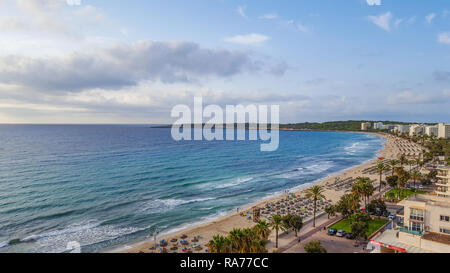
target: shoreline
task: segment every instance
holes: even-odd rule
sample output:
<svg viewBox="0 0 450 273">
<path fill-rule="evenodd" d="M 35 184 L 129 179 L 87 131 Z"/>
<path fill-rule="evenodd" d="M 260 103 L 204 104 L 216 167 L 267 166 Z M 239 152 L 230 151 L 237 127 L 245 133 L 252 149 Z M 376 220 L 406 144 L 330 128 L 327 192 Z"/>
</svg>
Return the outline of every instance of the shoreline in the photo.
<svg viewBox="0 0 450 273">
<path fill-rule="evenodd" d="M 200 236 L 198 244 L 204 246 L 215 234 L 225 235 L 234 228 L 247 228 L 256 224 L 252 221 L 242 216 L 238 213 L 248 211 L 255 206 L 262 207 L 267 203 L 277 201 L 287 194 L 280 191 L 271 196 L 265 197 L 254 202 L 242 206 L 242 209 L 238 212 L 234 209 L 227 212 L 220 213 L 192 222 L 171 229 L 161 233 L 157 237 L 156 242 L 151 238 L 142 239 L 103 250 L 102 252 L 123 253 L 158 252 L 151 248 L 162 239 L 179 238 L 183 235 L 187 235 L 189 240 L 194 237 Z M 395 137 L 383 133 L 371 132 L 357 132 L 359 133 L 371 134 L 385 139 L 383 146 L 377 153 L 375 157 L 352 167 L 336 172 L 315 181 L 294 187 L 288 190 L 289 193 L 293 193 L 300 196 L 304 194 L 304 190 L 314 185 L 319 185 L 325 188 L 338 177 L 344 180 L 352 175 L 356 178 L 355 174 L 372 166 L 379 156 L 390 158 L 394 157 L 395 151 L 389 151 L 389 147 L 394 145 Z M 334 204 L 346 192 L 326 189 L 325 194 L 327 200 L 331 200 Z M 309 218 L 305 218 L 304 222 L 309 221 Z"/>
</svg>

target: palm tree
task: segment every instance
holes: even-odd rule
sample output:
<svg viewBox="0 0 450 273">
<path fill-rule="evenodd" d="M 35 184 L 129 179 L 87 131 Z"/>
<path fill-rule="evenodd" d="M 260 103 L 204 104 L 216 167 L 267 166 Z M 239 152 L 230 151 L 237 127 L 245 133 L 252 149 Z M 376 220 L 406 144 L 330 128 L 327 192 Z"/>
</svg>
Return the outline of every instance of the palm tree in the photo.
<svg viewBox="0 0 450 273">
<path fill-rule="evenodd" d="M 416 162 L 416 160 L 412 159 L 413 160 L 409 160 L 408 163 L 410 168 L 409 169 L 410 173 L 412 171 L 412 167 Z"/>
<path fill-rule="evenodd" d="M 367 205 L 368 201 L 369 203 L 370 198 L 373 194 L 375 190 L 374 186 L 373 186 L 372 182 L 368 177 L 368 179 L 363 185 L 363 193 L 366 199 L 365 204 L 366 207 Z"/>
<path fill-rule="evenodd" d="M 398 161 L 394 159 L 388 161 L 388 165 L 389 165 L 392 171 L 392 177 L 394 174 L 395 168 L 397 167 L 398 163 Z"/>
<path fill-rule="evenodd" d="M 370 197 L 373 193 L 374 192 L 374 188 L 370 178 L 366 177 L 358 177 L 357 179 L 357 183 L 353 186 L 352 191 L 352 193 L 360 198 L 363 198 L 365 206 L 367 206 L 368 201 Z"/>
<path fill-rule="evenodd" d="M 359 182 L 355 183 L 352 187 L 352 195 L 353 195 L 360 200 L 363 196 L 363 187 L 361 182 Z"/>
<path fill-rule="evenodd" d="M 229 233 L 228 238 L 229 240 L 233 249 L 234 250 L 240 253 L 245 253 L 242 251 L 245 247 L 245 242 L 243 241 L 244 235 L 241 229 L 235 228 Z"/>
<path fill-rule="evenodd" d="M 293 215 L 290 219 L 290 227 L 294 230 L 296 238 L 298 236 L 298 232 L 302 229 L 303 225 L 303 221 L 301 216 L 295 215 Z"/>
<path fill-rule="evenodd" d="M 266 221 L 263 220 L 258 222 L 254 229 L 256 233 L 260 238 L 262 240 L 267 240 L 271 233 L 270 226 Z"/>
<path fill-rule="evenodd" d="M 210 240 L 208 244 L 209 250 L 212 253 L 229 253 L 231 252 L 230 241 L 225 237 L 219 235 L 215 235 L 212 240 Z"/>
<path fill-rule="evenodd" d="M 421 177 L 422 179 L 422 175 L 418 170 L 414 170 L 411 174 L 411 178 L 413 179 L 414 183 L 414 189 L 416 185 L 416 181 L 420 179 Z"/>
<path fill-rule="evenodd" d="M 383 183 L 382 180 L 382 175 L 384 171 L 386 171 L 388 166 L 387 166 L 382 162 L 381 162 L 377 164 L 377 171 L 379 172 L 380 178 L 379 192 L 381 192 L 381 188 Z"/>
<path fill-rule="evenodd" d="M 314 202 L 313 217 L 313 227 L 315 227 L 316 210 L 317 206 L 317 201 L 320 200 L 325 199 L 325 197 L 323 194 L 324 190 L 325 191 L 321 186 L 316 185 L 306 190 L 306 197 L 308 198 L 312 198 Z"/>
<path fill-rule="evenodd" d="M 401 198 L 402 189 L 403 189 L 410 178 L 410 174 L 402 168 L 400 167 L 395 169 L 395 171 L 398 177 L 397 183 L 398 183 L 399 192 L 398 196 L 400 200 Z"/>
<path fill-rule="evenodd" d="M 423 165 L 423 161 L 419 158 L 416 158 L 415 161 L 416 166 L 419 167 L 419 171 L 421 169 Z"/>
<path fill-rule="evenodd" d="M 275 230 L 276 240 L 276 244 L 275 248 L 278 248 L 278 237 L 279 231 L 280 229 L 284 229 L 283 222 L 283 217 L 279 215 L 273 215 L 269 224 L 270 227 Z"/>
<path fill-rule="evenodd" d="M 403 167 L 403 165 L 407 164 L 408 162 L 408 161 L 404 155 L 402 155 L 399 159 L 400 166 Z"/>
<path fill-rule="evenodd" d="M 330 206 L 325 207 L 324 211 L 327 213 L 328 217 L 329 220 L 330 218 L 330 217 L 334 216 L 336 212 L 336 208 L 334 206 L 330 205 Z"/>
</svg>

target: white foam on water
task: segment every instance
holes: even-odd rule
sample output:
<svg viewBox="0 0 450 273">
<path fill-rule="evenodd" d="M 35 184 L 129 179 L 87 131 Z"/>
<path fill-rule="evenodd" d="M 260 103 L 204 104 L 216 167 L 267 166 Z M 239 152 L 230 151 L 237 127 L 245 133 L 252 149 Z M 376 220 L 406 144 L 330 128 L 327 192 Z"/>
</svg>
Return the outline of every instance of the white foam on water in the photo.
<svg viewBox="0 0 450 273">
<path fill-rule="evenodd" d="M 199 198 L 190 200 L 174 199 L 158 199 L 148 202 L 140 207 L 139 211 L 147 213 L 153 213 L 151 212 L 157 213 L 166 212 L 172 210 L 177 207 L 183 205 L 191 203 L 202 202 L 217 199 L 213 197 L 208 197 L 210 198 Z"/>
<path fill-rule="evenodd" d="M 84 222 L 70 225 L 63 229 L 41 234 L 28 236 L 22 239 L 20 245 L 26 246 L 27 252 L 54 253 L 59 253 L 67 251 L 67 244 L 70 242 L 78 242 L 82 247 L 115 239 L 147 229 L 145 228 L 129 227 L 123 228 L 110 225 L 100 225 L 98 221 L 91 220 Z"/>
<path fill-rule="evenodd" d="M 369 149 L 369 144 L 366 142 L 355 142 L 348 146 L 344 148 L 344 149 L 348 155 L 353 155 L 358 154 L 356 153 L 366 150 L 368 147 Z"/>
<path fill-rule="evenodd" d="M 218 185 L 214 188 L 220 189 L 232 187 L 245 183 L 254 179 L 253 177 L 240 177 L 235 179 L 234 180 L 234 181 L 220 185 Z"/>
<path fill-rule="evenodd" d="M 0 248 L 3 248 L 8 246 L 9 244 L 9 242 L 5 241 L 4 242 L 0 242 Z"/>
</svg>

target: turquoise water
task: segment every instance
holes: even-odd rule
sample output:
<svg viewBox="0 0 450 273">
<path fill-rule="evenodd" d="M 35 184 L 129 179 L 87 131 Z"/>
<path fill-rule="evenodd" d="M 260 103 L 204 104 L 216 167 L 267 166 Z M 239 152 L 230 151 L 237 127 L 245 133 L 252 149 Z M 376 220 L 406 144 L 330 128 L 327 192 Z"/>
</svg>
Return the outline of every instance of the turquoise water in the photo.
<svg viewBox="0 0 450 273">
<path fill-rule="evenodd" d="M 280 131 L 280 148 L 275 152 L 260 152 L 260 143 L 248 141 L 228 141 L 212 142 L 202 141 L 176 142 L 171 139 L 170 129 L 154 129 L 146 126 L 66 126 L 0 125 L 0 252 L 64 252 L 68 242 L 75 241 L 81 243 L 83 252 L 94 252 L 141 239 L 156 230 L 166 232 L 226 214 L 238 207 L 293 188 L 307 185 L 336 172 L 352 167 L 375 157 L 385 141 L 373 135 L 353 133 Z"/>
</svg>

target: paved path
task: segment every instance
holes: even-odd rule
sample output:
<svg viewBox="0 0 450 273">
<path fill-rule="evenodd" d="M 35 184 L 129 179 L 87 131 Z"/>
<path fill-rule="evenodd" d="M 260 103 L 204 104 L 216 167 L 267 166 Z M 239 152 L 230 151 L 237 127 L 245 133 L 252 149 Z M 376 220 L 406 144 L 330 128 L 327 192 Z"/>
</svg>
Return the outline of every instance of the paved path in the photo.
<svg viewBox="0 0 450 273">
<path fill-rule="evenodd" d="M 330 220 L 315 228 L 300 236 L 301 240 L 303 241 L 305 240 L 316 233 L 322 230 L 330 225 L 334 224 L 336 222 L 340 221 L 342 218 L 342 216 L 338 216 Z M 284 252 L 299 243 L 297 240 L 294 240 L 289 243 L 288 244 L 281 247 L 277 250 L 281 253 Z"/>
<path fill-rule="evenodd" d="M 317 227 L 300 236 L 302 242 L 303 241 L 312 236 L 318 232 L 339 221 L 343 218 L 342 216 L 338 216 L 334 218 L 333 218 Z M 293 247 L 297 244 L 298 244 L 298 240 L 296 239 L 283 246 L 279 247 L 278 252 L 282 253 Z M 389 188 L 385 188 L 380 192 L 378 192 L 369 199 L 369 201 L 377 199 L 385 193 L 388 189 Z"/>
</svg>

